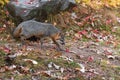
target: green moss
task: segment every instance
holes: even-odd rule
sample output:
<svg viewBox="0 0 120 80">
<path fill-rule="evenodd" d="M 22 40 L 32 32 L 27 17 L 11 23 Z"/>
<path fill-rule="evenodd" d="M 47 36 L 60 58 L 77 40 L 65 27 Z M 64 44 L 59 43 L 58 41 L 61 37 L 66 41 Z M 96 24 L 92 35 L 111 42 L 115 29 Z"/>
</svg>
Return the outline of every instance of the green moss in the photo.
<svg viewBox="0 0 120 80">
<path fill-rule="evenodd" d="M 4 60 L 5 56 L 5 52 L 1 51 L 0 52 L 0 66 L 3 66 L 5 64 Z"/>
<path fill-rule="evenodd" d="M 104 30 L 110 32 L 111 32 L 111 30 L 110 26 L 106 25 L 102 25 L 101 27 L 100 25 L 100 30 Z"/>
</svg>

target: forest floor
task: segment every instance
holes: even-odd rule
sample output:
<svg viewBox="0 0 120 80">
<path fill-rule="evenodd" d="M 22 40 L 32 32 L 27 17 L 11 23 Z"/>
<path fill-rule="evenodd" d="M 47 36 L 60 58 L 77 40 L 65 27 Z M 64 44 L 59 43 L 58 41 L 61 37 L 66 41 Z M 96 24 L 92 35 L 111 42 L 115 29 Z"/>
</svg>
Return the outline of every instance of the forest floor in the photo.
<svg viewBox="0 0 120 80">
<path fill-rule="evenodd" d="M 58 26 L 65 22 L 67 26 L 68 27 L 64 27 L 66 30 L 65 41 L 65 45 L 61 45 L 64 51 L 59 51 L 56 49 L 56 45 L 50 40 L 45 40 L 44 44 L 44 49 L 40 49 L 40 44 L 36 42 L 32 42 L 31 41 L 29 45 L 21 45 L 21 42 L 16 40 L 12 38 L 10 34 L 7 30 L 8 27 L 5 22 L 4 24 L 0 29 L 0 80 L 120 80 L 120 25 L 115 26 L 115 20 L 118 19 L 117 23 L 120 24 L 119 12 L 115 9 L 116 10 L 106 8 L 98 10 L 92 9 L 88 6 L 88 7 L 79 5 L 81 6 L 78 7 L 73 9 L 73 11 L 61 13 L 61 14 L 63 18 L 62 20 L 57 16 L 56 20 L 60 23 L 61 20 L 61 24 L 56 24 Z M 118 17 L 114 16 L 117 14 Z M 54 19 L 53 22 L 54 24 Z"/>
<path fill-rule="evenodd" d="M 119 80 L 120 78 L 120 52 L 119 45 L 116 47 L 103 41 L 95 41 L 84 39 L 80 40 L 76 39 L 71 39 L 73 38 L 67 37 L 66 36 L 65 40 L 66 45 L 61 47 L 65 50 L 63 51 L 57 51 L 56 48 L 55 44 L 54 44 L 49 40 L 44 42 L 44 49 L 42 49 L 40 48 L 40 44 L 35 42 L 30 44 L 29 46 L 20 46 L 21 42 L 19 42 L 11 38 L 9 34 L 4 34 L 6 33 L 1 32 L 0 37 L 1 35 L 0 44 L 0 60 L 0 79 L 3 80 Z"/>
</svg>

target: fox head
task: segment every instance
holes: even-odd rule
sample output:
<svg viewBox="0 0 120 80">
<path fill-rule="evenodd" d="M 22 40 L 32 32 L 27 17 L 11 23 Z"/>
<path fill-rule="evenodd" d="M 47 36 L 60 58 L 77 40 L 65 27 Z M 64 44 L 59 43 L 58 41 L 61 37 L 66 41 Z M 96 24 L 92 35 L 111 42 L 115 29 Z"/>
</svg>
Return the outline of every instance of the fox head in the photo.
<svg viewBox="0 0 120 80">
<path fill-rule="evenodd" d="M 66 36 L 62 33 L 59 34 L 60 38 L 59 39 L 62 45 L 66 45 L 65 44 L 64 40 L 65 42 L 64 38 Z"/>
<path fill-rule="evenodd" d="M 59 40 L 60 42 L 60 44 L 65 45 L 64 38 L 64 34 L 61 32 L 60 32 L 55 35 L 54 36 L 55 40 Z"/>
<path fill-rule="evenodd" d="M 55 40 L 59 40 L 60 42 L 60 44 L 65 45 L 64 38 L 64 34 L 61 32 L 59 32 L 50 36 Z"/>
</svg>

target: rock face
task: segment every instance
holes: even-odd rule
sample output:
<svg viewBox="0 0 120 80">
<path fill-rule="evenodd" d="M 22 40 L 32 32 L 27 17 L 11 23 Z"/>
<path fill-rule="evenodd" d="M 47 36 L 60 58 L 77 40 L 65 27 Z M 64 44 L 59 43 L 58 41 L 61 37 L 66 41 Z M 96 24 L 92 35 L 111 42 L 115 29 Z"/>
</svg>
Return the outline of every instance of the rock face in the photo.
<svg viewBox="0 0 120 80">
<path fill-rule="evenodd" d="M 41 21 L 41 22 L 45 20 L 46 20 L 47 16 L 51 14 L 56 14 L 60 12 L 60 11 L 64 11 L 69 9 L 75 6 L 76 4 L 75 0 L 10 0 L 10 1 L 7 5 L 7 9 L 10 14 L 12 17 L 15 23 L 18 24 L 23 21 L 34 19 L 34 20 Z"/>
</svg>

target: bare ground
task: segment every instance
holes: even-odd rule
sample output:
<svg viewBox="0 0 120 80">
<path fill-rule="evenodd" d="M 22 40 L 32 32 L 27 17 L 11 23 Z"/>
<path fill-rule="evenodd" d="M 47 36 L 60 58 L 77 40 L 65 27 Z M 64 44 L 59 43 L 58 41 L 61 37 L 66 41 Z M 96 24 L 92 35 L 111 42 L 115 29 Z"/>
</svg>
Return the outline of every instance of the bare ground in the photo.
<svg viewBox="0 0 120 80">
<path fill-rule="evenodd" d="M 40 50 L 40 45 L 37 43 L 33 43 L 29 46 L 20 46 L 20 42 L 12 41 L 14 40 L 10 40 L 6 43 L 1 43 L 1 48 L 0 46 L 1 52 L 2 54 L 0 55 L 1 59 L 1 65 L 0 75 L 1 80 L 119 80 L 120 78 L 120 64 L 119 49 L 117 49 L 111 46 L 112 45 L 107 45 L 96 42 L 91 41 L 85 41 L 85 42 L 78 40 L 66 40 L 66 45 L 61 47 L 65 50 L 63 51 L 57 51 L 55 47 L 55 45 L 50 42 L 45 43 L 44 45 L 44 49 Z M 9 58 L 8 55 L 9 55 L 13 56 Z M 34 61 L 35 59 L 36 63 L 34 63 L 33 59 Z M 15 58 L 14 56 L 15 54 Z M 13 57 L 13 61 L 12 59 Z M 14 64 L 14 68 L 13 66 Z"/>
</svg>

